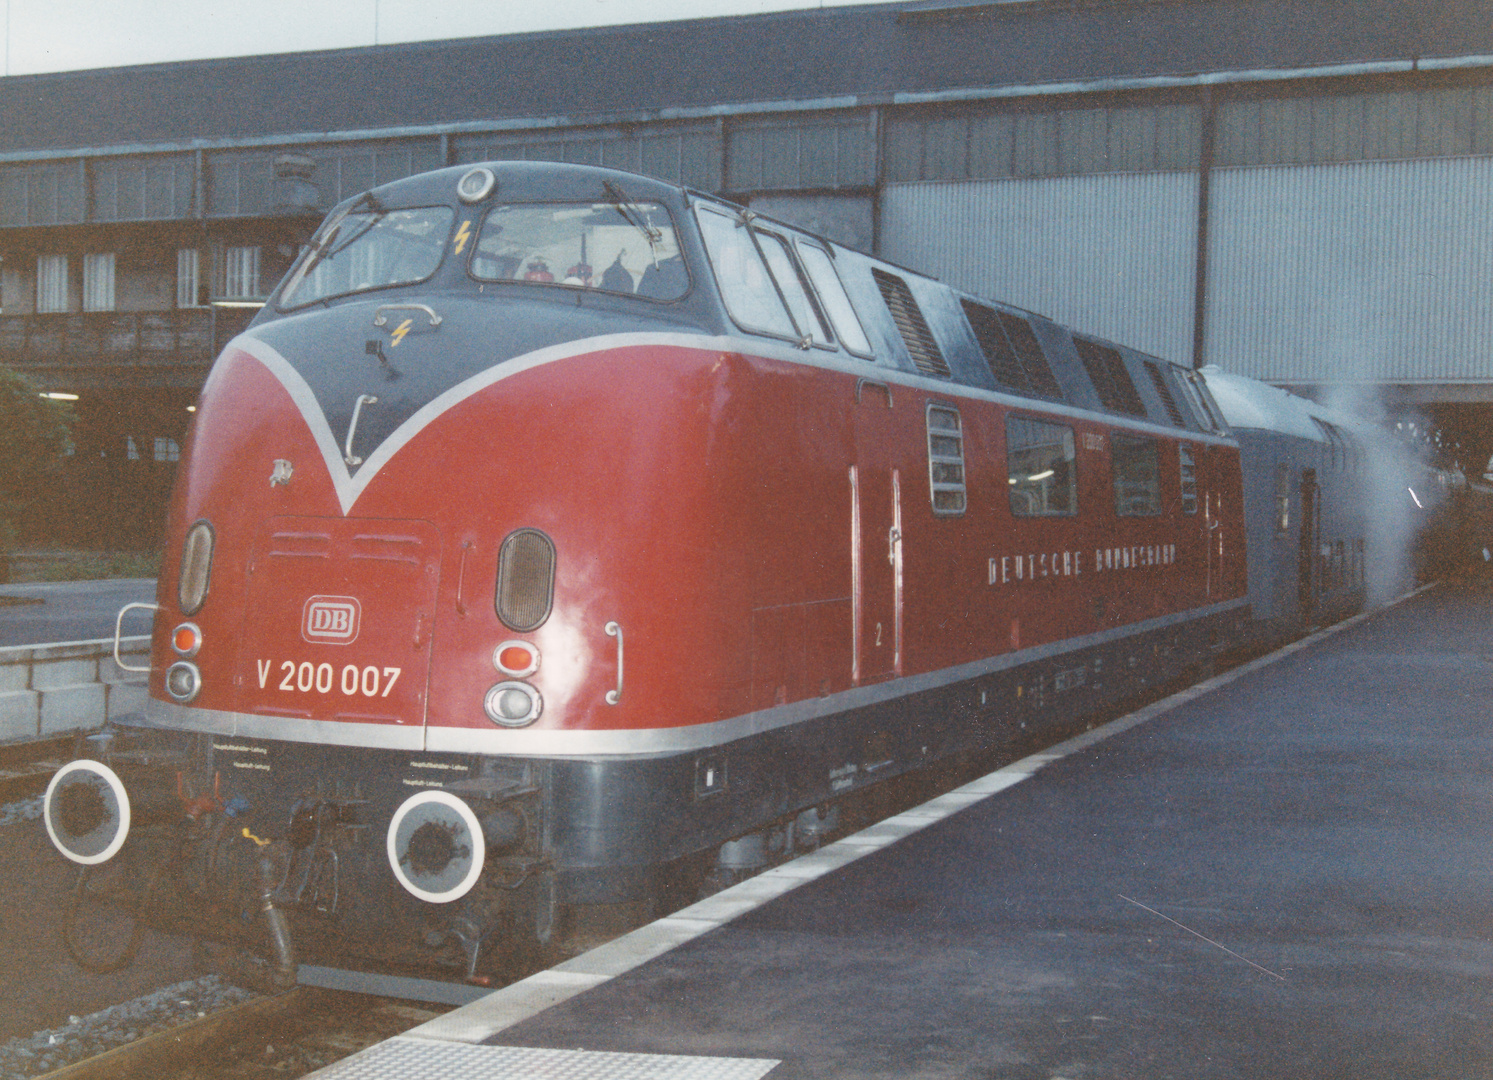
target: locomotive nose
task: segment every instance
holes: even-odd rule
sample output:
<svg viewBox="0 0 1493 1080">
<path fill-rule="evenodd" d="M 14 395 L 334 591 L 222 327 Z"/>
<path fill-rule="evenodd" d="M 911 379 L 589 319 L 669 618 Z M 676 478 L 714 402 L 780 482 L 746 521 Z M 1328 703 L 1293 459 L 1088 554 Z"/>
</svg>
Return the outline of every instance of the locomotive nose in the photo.
<svg viewBox="0 0 1493 1080">
<path fill-rule="evenodd" d="M 79 760 L 65 765 L 53 777 L 44 795 L 43 816 L 49 837 L 60 852 L 71 861 L 85 866 L 101 863 L 112 857 L 124 843 L 131 823 L 131 803 L 123 783 L 114 771 L 99 761 Z"/>
</svg>

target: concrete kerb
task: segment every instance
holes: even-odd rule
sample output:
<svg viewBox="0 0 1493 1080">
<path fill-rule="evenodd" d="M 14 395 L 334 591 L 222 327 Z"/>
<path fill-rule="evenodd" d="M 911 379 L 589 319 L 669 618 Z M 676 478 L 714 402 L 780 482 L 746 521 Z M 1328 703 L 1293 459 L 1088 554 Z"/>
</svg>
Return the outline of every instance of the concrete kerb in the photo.
<svg viewBox="0 0 1493 1080">
<path fill-rule="evenodd" d="M 113 718 L 144 709 L 147 674 L 124 671 L 115 664 L 113 638 L 93 640 L 0 647 L 0 745 L 53 738 L 73 732 L 98 730 Z M 121 638 L 120 655 L 132 663 L 148 662 L 150 643 L 149 635 Z"/>
</svg>

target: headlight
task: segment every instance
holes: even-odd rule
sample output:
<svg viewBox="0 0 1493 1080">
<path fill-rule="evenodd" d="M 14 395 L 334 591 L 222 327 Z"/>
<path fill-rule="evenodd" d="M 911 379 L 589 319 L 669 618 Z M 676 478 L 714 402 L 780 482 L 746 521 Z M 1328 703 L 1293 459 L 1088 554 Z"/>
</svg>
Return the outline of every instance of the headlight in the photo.
<svg viewBox="0 0 1493 1080">
<path fill-rule="evenodd" d="M 165 690 L 172 699 L 183 704 L 190 703 L 200 692 L 202 681 L 200 671 L 196 665 L 188 661 L 178 661 L 169 667 L 164 679 Z"/>
<path fill-rule="evenodd" d="M 549 615 L 553 601 L 556 556 L 554 544 L 546 534 L 534 529 L 520 529 L 509 535 L 504 541 L 500 550 L 495 606 L 498 617 L 512 630 L 529 633 L 542 625 Z"/>
<path fill-rule="evenodd" d="M 180 609 L 184 615 L 192 615 L 199 611 L 205 600 L 209 587 L 214 538 L 212 526 L 204 519 L 195 523 L 187 532 L 183 546 L 178 586 L 178 594 Z"/>
<path fill-rule="evenodd" d="M 484 699 L 484 707 L 487 714 L 494 723 L 509 727 L 521 727 L 533 723 L 541 714 L 543 705 L 541 696 L 537 690 L 525 683 L 510 681 L 497 684 L 490 688 Z"/>
</svg>

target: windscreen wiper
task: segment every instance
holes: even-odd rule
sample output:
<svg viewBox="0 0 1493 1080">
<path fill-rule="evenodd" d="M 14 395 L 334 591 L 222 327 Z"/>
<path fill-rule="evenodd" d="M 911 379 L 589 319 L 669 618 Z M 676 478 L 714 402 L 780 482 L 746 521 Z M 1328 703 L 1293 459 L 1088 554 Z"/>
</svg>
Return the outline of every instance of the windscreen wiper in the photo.
<svg viewBox="0 0 1493 1080">
<path fill-rule="evenodd" d="M 612 204 L 630 224 L 644 235 L 652 249 L 656 249 L 663 239 L 662 230 L 652 224 L 640 210 L 637 204 L 612 180 L 603 181 L 603 187 Z"/>
</svg>

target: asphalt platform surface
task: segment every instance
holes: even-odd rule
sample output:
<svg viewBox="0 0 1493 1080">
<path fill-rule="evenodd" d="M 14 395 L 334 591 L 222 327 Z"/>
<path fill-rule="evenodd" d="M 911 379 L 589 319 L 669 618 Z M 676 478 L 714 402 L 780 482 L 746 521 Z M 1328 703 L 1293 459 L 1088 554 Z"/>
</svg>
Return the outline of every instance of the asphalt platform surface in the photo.
<svg viewBox="0 0 1493 1080">
<path fill-rule="evenodd" d="M 448 1037 L 468 1046 L 544 1048 L 767 1061 L 769 1080 L 881 1078 L 1358 1080 L 1493 1077 L 1493 591 L 1442 585 L 1362 620 L 1040 767 L 1026 778 L 535 1014 L 504 1022 L 495 995 L 412 1032 L 404 1047 L 414 1053 Z"/>
</svg>

